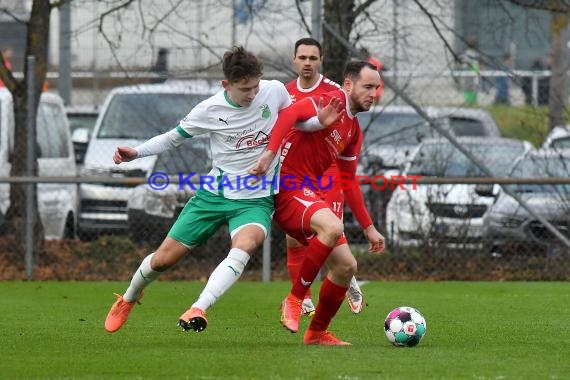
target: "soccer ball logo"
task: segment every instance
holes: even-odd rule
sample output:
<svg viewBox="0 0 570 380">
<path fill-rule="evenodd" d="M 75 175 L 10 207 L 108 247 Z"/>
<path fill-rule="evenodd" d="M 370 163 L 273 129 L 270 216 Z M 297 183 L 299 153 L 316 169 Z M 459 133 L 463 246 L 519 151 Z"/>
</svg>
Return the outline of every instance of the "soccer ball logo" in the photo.
<svg viewBox="0 0 570 380">
<path fill-rule="evenodd" d="M 425 335 L 426 331 L 426 322 L 423 316 L 418 310 L 411 307 L 403 306 L 396 308 L 389 313 L 386 318 L 384 323 L 385 335 L 392 344 L 396 346 L 404 346 L 411 347 L 417 345 Z"/>
</svg>

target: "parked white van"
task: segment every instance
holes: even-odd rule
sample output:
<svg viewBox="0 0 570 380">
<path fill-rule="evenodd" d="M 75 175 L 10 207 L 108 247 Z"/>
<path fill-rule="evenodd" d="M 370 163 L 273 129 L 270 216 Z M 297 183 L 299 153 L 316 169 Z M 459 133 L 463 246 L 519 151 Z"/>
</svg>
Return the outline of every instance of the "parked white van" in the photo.
<svg viewBox="0 0 570 380">
<path fill-rule="evenodd" d="M 62 99 L 57 95 L 50 93 L 42 93 L 37 114 L 37 139 L 38 173 L 39 177 L 56 176 L 75 177 L 77 174 L 74 154 L 68 122 L 65 113 Z M 42 221 L 46 239 L 75 238 L 78 201 L 78 194 L 77 185 L 73 183 L 40 183 L 37 188 L 39 213 Z M 14 141 L 14 120 L 12 96 L 7 89 L 1 88 L 0 95 L 0 176 L 10 176 L 11 166 L 10 158 L 12 154 Z M 0 213 L 4 216 L 10 204 L 10 183 L 0 183 Z"/>
<path fill-rule="evenodd" d="M 134 147 L 151 138 L 175 127 L 178 123 L 193 107 L 219 90 L 219 86 L 211 86 L 206 82 L 194 82 L 178 81 L 159 84 L 119 87 L 110 92 L 102 107 L 86 152 L 83 168 L 81 172 L 83 176 L 109 178 L 145 177 L 154 164 L 155 156 L 147 157 L 116 166 L 111 158 L 117 146 L 122 145 Z M 132 194 L 133 186 L 86 183 L 80 185 L 80 214 L 78 224 L 79 237 L 86 240 L 94 238 L 103 233 L 126 233 L 128 228 L 127 201 Z"/>
</svg>

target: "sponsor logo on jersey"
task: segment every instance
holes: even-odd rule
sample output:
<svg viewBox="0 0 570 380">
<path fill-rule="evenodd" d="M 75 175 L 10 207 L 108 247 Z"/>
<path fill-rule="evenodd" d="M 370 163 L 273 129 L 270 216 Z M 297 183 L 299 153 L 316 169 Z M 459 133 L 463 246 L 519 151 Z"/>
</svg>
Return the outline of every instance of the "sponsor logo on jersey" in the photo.
<svg viewBox="0 0 570 380">
<path fill-rule="evenodd" d="M 239 139 L 246 137 L 246 135 L 250 134 L 250 133 L 254 132 L 255 129 L 252 127 L 245 129 L 225 138 L 227 143 L 231 143 L 238 140 Z"/>
<path fill-rule="evenodd" d="M 334 129 L 331 133 L 330 135 L 333 139 L 336 144 L 339 144 L 342 138 L 341 134 L 337 131 L 339 130 Z"/>
<path fill-rule="evenodd" d="M 263 145 L 267 145 L 269 140 L 269 136 L 260 130 L 256 135 L 251 134 L 242 137 L 237 141 L 235 146 L 236 150 L 252 148 L 258 147 Z"/>
<path fill-rule="evenodd" d="M 311 190 L 307 188 L 303 188 L 303 195 L 308 197 L 315 198 L 316 198 L 316 194 Z"/>
</svg>

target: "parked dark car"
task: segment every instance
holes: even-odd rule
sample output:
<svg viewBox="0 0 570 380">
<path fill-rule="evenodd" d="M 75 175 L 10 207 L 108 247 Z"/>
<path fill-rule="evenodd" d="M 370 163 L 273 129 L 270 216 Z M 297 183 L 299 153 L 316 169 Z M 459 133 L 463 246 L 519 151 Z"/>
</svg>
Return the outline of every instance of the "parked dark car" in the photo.
<svg viewBox="0 0 570 380">
<path fill-rule="evenodd" d="M 127 202 L 128 228 L 129 234 L 134 241 L 157 244 L 163 239 L 189 199 L 194 195 L 195 191 L 187 185 L 181 186 L 176 182 L 181 172 L 183 176 L 187 176 L 192 172 L 197 173 L 193 178 L 207 174 L 211 167 L 211 155 L 208 139 L 194 138 L 177 148 L 166 151 L 157 156 L 155 163 L 147 177 L 147 183 L 135 187 Z M 165 189 L 157 189 L 155 184 L 151 185 L 153 178 L 159 186 L 168 178 L 170 182 Z"/>
<path fill-rule="evenodd" d="M 483 222 L 483 238 L 487 241 L 494 256 L 501 256 L 509 254 L 554 255 L 563 252 L 570 253 L 570 248 L 563 245 L 561 241 L 539 221 L 531 215 L 514 199 L 502 190 L 498 196 L 496 201 L 485 216 Z M 536 214 L 547 220 L 564 235 L 570 239 L 570 184 L 518 184 L 509 185 L 510 189 L 520 196 Z M 513 177 L 525 178 L 568 177 L 570 173 L 570 155 L 562 155 L 558 152 L 550 150 L 542 150 L 531 154 L 517 164 L 513 172 Z"/>
</svg>

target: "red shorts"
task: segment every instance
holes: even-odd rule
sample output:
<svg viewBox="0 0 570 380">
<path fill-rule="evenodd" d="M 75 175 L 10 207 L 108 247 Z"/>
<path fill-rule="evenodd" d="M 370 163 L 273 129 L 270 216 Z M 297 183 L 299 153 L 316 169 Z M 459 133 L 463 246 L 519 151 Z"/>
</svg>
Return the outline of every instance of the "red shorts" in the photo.
<svg viewBox="0 0 570 380">
<path fill-rule="evenodd" d="M 282 190 L 275 196 L 275 210 L 274 219 L 283 231 L 304 245 L 308 245 L 308 241 L 315 236 L 310 227 L 310 221 L 315 212 L 321 209 L 327 208 L 334 212 L 339 218 L 342 218 L 342 213 L 343 199 L 342 192 L 339 185 L 338 192 L 334 193 L 334 185 L 333 188 L 325 194 L 318 190 L 304 189 Z M 337 246 L 343 244 L 348 243 L 344 235 L 337 241 Z M 328 203 L 330 202 L 337 202 L 341 204 Z M 338 213 L 335 209 L 339 209 Z"/>
<path fill-rule="evenodd" d="M 331 209 L 340 220 L 343 220 L 344 196 L 342 191 L 342 187 L 341 183 L 337 181 L 337 182 L 332 185 L 331 189 L 327 190 L 320 191 L 324 194 L 324 201 L 328 204 Z"/>
</svg>

